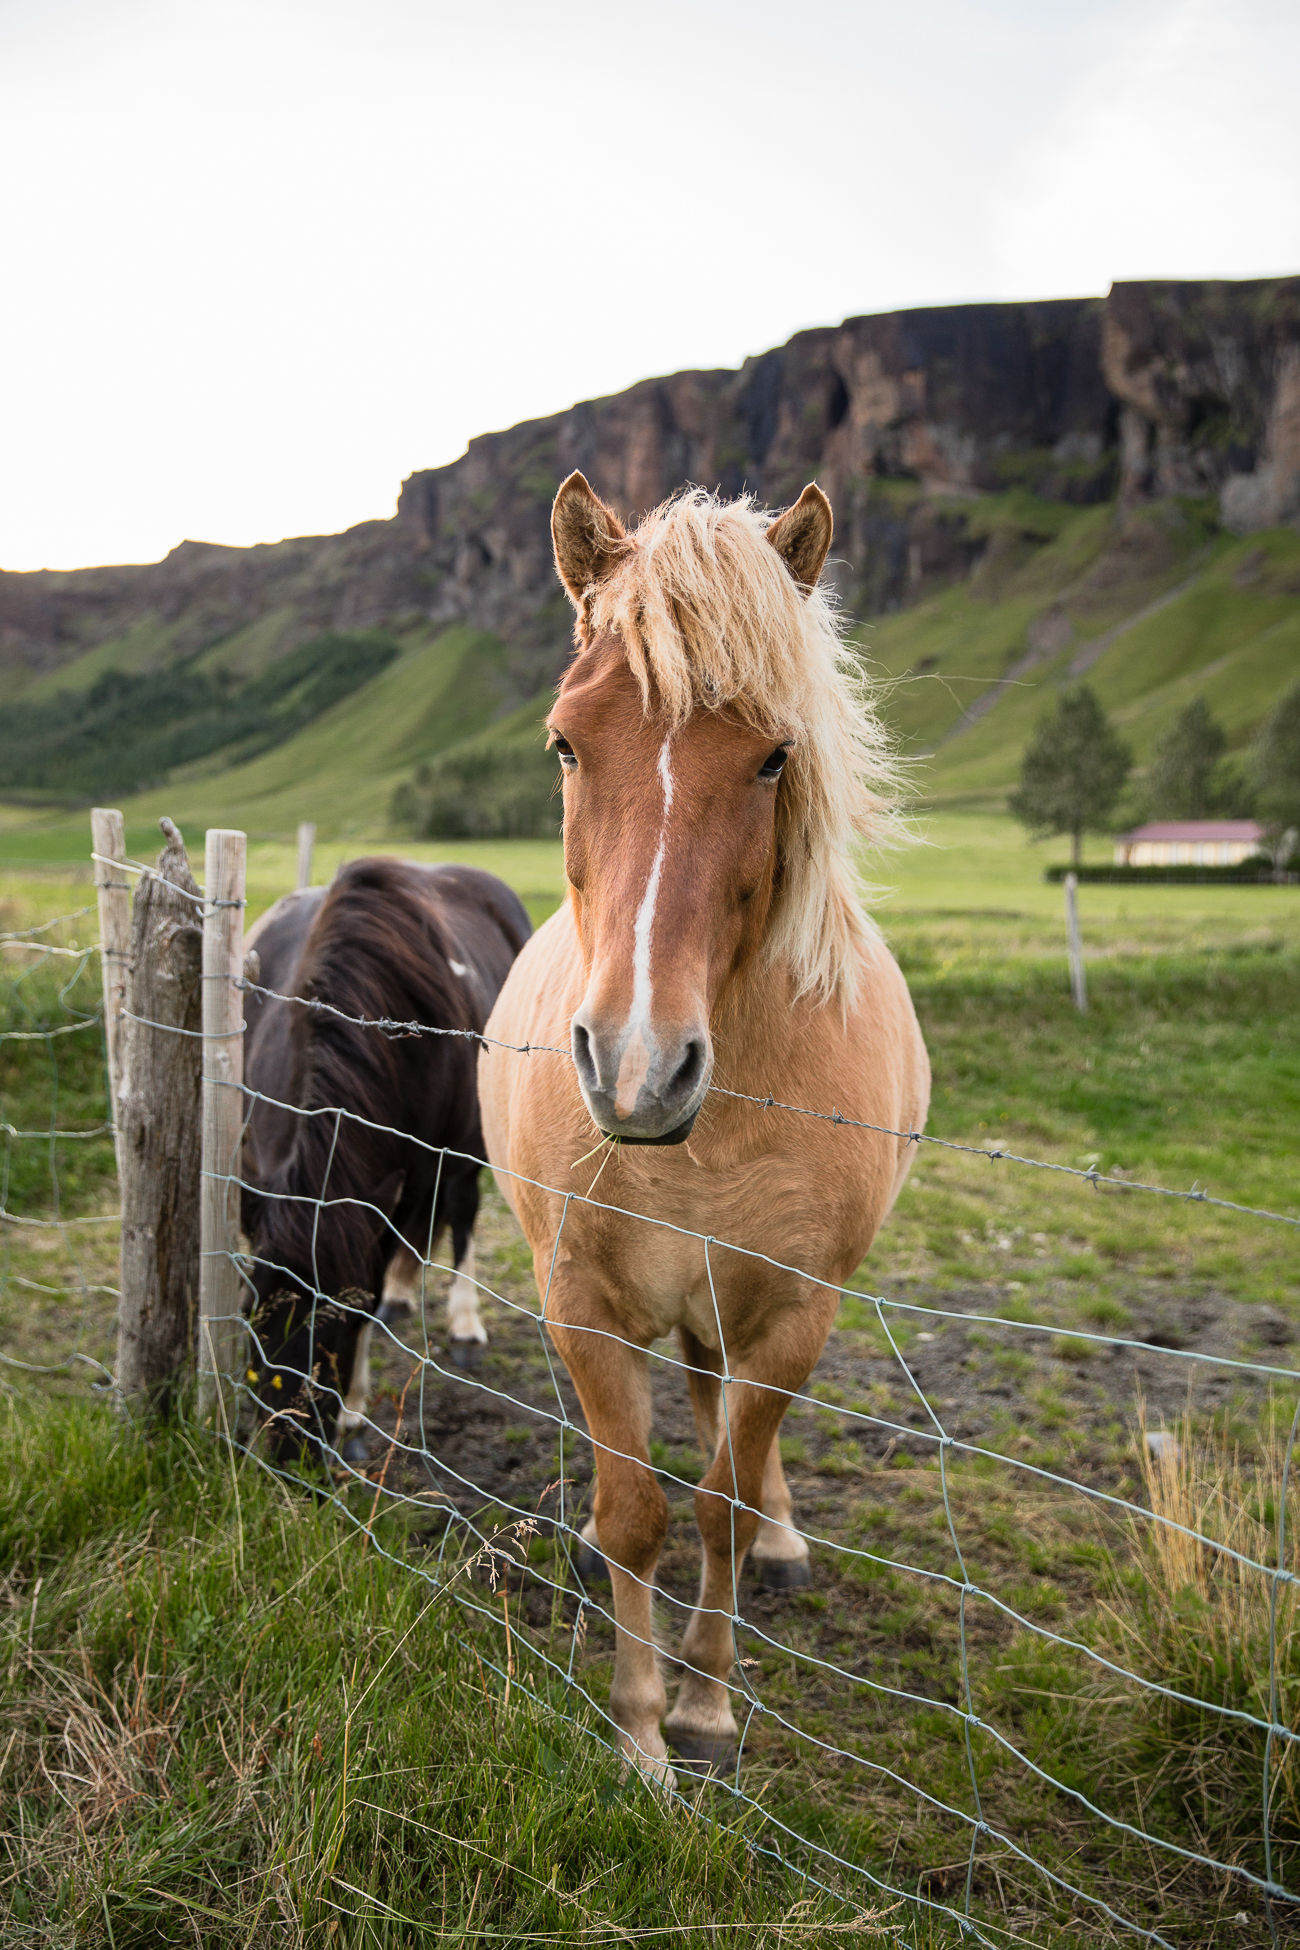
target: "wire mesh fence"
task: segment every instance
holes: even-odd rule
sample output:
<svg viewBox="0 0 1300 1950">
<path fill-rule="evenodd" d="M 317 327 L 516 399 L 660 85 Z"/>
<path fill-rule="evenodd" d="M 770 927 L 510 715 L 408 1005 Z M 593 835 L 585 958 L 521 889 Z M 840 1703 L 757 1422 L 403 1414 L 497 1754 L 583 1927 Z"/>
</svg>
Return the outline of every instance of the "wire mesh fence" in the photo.
<svg viewBox="0 0 1300 1950">
<path fill-rule="evenodd" d="M 88 1347 L 96 1298 L 117 1298 L 117 1285 L 94 1276 L 105 1269 L 103 1252 L 89 1253 L 81 1242 L 89 1232 L 104 1234 L 110 1250 L 115 1242 L 117 1213 L 65 1212 L 65 1191 L 79 1192 L 84 1176 L 103 1172 L 112 1144 L 112 1117 L 107 1100 L 103 1021 L 98 995 L 100 954 L 92 906 L 80 906 L 25 928 L 0 930 L 4 1010 L 0 1022 L 0 1065 L 21 1049 L 25 1059 L 21 1078 L 7 1079 L 0 1127 L 0 1309 L 26 1311 L 42 1303 L 59 1305 L 58 1324 L 48 1331 L 61 1343 L 49 1359 L 25 1358 L 0 1347 L 0 1365 L 42 1376 L 89 1368 L 102 1381 L 112 1380 L 109 1368 Z M 69 1335 L 63 1307 L 72 1301 L 76 1324 Z"/>
<path fill-rule="evenodd" d="M 857 1284 L 834 1290 L 853 1307 L 864 1352 L 854 1387 L 810 1385 L 790 1398 L 790 1428 L 832 1423 L 857 1493 L 786 1526 L 813 1558 L 811 1591 L 766 1591 L 737 1569 L 725 1618 L 736 1637 L 734 1751 L 698 1785 L 686 1764 L 645 1768 L 649 1789 L 747 1824 L 752 1846 L 833 1895 L 896 1901 L 900 1935 L 918 1916 L 981 1944 L 1030 1939 L 1047 1926 L 1177 1944 L 1178 1878 L 1196 1876 L 1217 1914 L 1281 1940 L 1300 1919 L 1297 1678 L 1300 1674 L 1300 1579 L 1291 1508 L 1300 1372 L 1288 1365 L 1074 1328 L 1071 1337 L 1122 1362 L 1136 1383 L 1154 1359 L 1190 1378 L 1213 1373 L 1270 1433 L 1247 1466 L 1190 1411 L 1177 1430 L 1137 1428 L 1137 1466 L 1126 1483 L 1104 1468 L 1062 1467 L 964 1432 L 952 1362 L 937 1359 L 941 1340 L 983 1334 L 1004 1350 L 1061 1339 L 1052 1323 L 867 1293 Z M 497 1275 L 480 1278 L 424 1240 L 409 1322 L 375 1316 L 375 1296 L 313 1286 L 315 1309 L 369 1335 L 385 1385 L 367 1404 L 313 1352 L 289 1368 L 245 1298 L 220 1320 L 239 1352 L 225 1373 L 231 1443 L 248 1462 L 331 1502 L 360 1541 L 454 1598 L 498 1696 L 532 1698 L 598 1741 L 619 1735 L 608 1689 L 615 1614 L 589 1520 L 599 1457 L 548 1331 L 549 1276 L 529 1295 L 508 1253 L 509 1220 L 497 1210 Z M 8 1238 L 23 1227 L 56 1231 L 74 1265 L 78 1225 L 111 1225 L 113 1214 L 61 1215 L 58 1145 L 108 1140 L 112 1123 L 60 1128 L 57 1050 L 63 1036 L 103 1040 L 99 1016 L 70 999 L 95 950 L 56 940 L 84 911 L 4 938 L 4 946 L 46 972 L 62 958 L 74 972 L 57 992 L 72 1021 L 31 1018 L 0 1035 L 42 1044 L 49 1060 L 49 1125 L 5 1128 L 4 1280 L 32 1284 L 9 1267 Z M 203 1243 L 248 1297 L 257 1265 L 233 1219 L 246 1188 L 239 1143 L 253 1107 L 382 1129 L 343 1102 L 310 1109 L 212 1075 L 206 1087 L 239 1103 L 240 1139 L 204 1159 L 225 1229 Z M 718 1316 L 723 1449 L 731 1463 L 732 1494 L 702 1488 L 699 1451 L 624 1452 L 656 1473 L 682 1529 L 700 1495 L 773 1522 L 736 1495 L 727 1402 L 757 1383 L 734 1371 Z M 592 1206 L 691 1243 L 712 1293 L 715 1271 L 730 1255 L 813 1277 L 746 1245 L 617 1204 L 599 1158 L 587 1190 L 541 1186 L 563 1205 L 556 1254 L 571 1209 Z M 653 1581 L 657 1651 L 671 1673 L 689 1672 L 679 1641 L 694 1608 L 687 1545 L 674 1543 Z M 481 1367 L 455 1365 L 435 1305 L 457 1277 L 480 1294 L 492 1339 Z M 1078 1625 L 1033 1562 L 1045 1522 L 1075 1543 L 1077 1576 L 1096 1602 Z M 944 1650 L 927 1661 L 863 1646 L 854 1616 L 911 1608 L 913 1627 Z M 11 1157 L 25 1144 L 47 1147 L 50 1214 L 29 1215 L 11 1205 Z M 914 1132 L 896 1136 L 1098 1186 L 1098 1172 Z M 384 1206 L 330 1193 L 328 1176 L 295 1201 L 313 1214 L 365 1215 L 403 1245 Z M 1265 1224 L 1296 1226 L 1291 1215 L 1127 1179 L 1107 1189 L 1224 1208 Z M 660 1341 L 634 1344 L 682 1419 L 690 1364 Z M 285 1376 L 301 1386 L 303 1443 L 269 1447 Z M 755 1118 L 786 1114 L 854 1125 L 843 1110 L 747 1098 Z M 382 1038 L 458 1033 L 420 1022 L 351 1017 L 352 1025 Z M 1012 1568 L 987 1550 L 990 1508 L 1016 1538 Z M 498 1044 L 519 1062 L 569 1062 L 568 1050 Z M 331 1007 L 245 979 L 238 986 L 296 1009 Z M 486 1160 L 442 1146 L 434 1162 L 486 1168 Z M 1148 1732 L 1135 1746 L 1112 1738 L 1139 1721 Z M 82 1300 L 112 1290 L 79 1274 Z"/>
</svg>

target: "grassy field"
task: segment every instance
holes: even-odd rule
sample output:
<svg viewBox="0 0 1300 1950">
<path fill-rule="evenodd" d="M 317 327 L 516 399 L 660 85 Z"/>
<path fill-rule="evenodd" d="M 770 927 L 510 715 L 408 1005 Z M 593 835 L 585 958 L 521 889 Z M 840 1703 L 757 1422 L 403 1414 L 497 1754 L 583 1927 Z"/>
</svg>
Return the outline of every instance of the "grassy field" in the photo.
<svg viewBox="0 0 1300 1950">
<path fill-rule="evenodd" d="M 0 1910 L 6 1944 L 158 1944 L 407 1946 L 428 1943 L 656 1940 L 781 1944 L 885 1940 L 861 1911 L 814 1896 L 752 1845 L 744 1827 L 702 1819 L 700 1792 L 675 1804 L 620 1774 L 605 1748 L 531 1682 L 525 1663 L 497 1666 L 495 1645 L 466 1627 L 457 1592 L 517 1604 L 519 1550 L 501 1539 L 505 1576 L 475 1584 L 471 1563 L 441 1592 L 384 1553 L 401 1542 L 382 1518 L 369 1551 L 326 1505 L 317 1509 L 260 1471 L 217 1472 L 183 1428 L 151 1443 L 101 1405 L 24 1402 L 2 1409 L 7 1470 L 0 1494 L 0 1548 L 12 1601 L 3 1619 L 7 1735 Z"/>
<path fill-rule="evenodd" d="M 799 1835 L 939 1903 L 963 1901 L 969 1834 L 864 1761 L 968 1809 L 971 1765 L 961 1721 L 963 1620 L 948 1516 L 981 1592 L 963 1608 L 984 1818 L 1092 1895 L 1188 1944 L 1264 1941 L 1258 1901 L 1237 1883 L 1118 1840 L 997 1744 L 990 1727 L 1074 1790 L 1189 1847 L 1258 1870 L 1262 1741 L 1160 1703 L 1041 1634 L 1051 1631 L 1197 1697 L 1268 1712 L 1267 1580 L 1231 1588 L 1208 1557 L 1166 1562 L 1136 1522 L 1014 1462 L 1144 1505 L 1156 1501 L 1266 1558 L 1292 1382 L 1188 1363 L 1194 1352 L 1292 1369 L 1300 1322 L 1293 1229 L 1125 1188 L 1136 1180 L 1300 1215 L 1294 1137 L 1300 1115 L 1300 891 L 1272 888 L 1081 889 L 1091 1008 L 1081 1019 L 1070 1004 L 1059 888 L 1041 881 L 1047 855 L 997 817 L 944 815 L 921 822 L 922 842 L 874 866 L 881 924 L 908 974 L 934 1062 L 932 1134 L 1099 1172 L 1102 1184 L 922 1145 L 908 1186 L 848 1297 L 807 1401 L 792 1410 L 783 1444 L 799 1521 L 817 1536 L 815 1589 L 790 1601 L 746 1590 L 748 1681 L 798 1732 L 760 1714 L 746 1745 L 745 1788 Z M 380 1514 L 378 1539 L 400 1564 L 356 1540 L 376 1500 L 368 1485 L 352 1493 L 353 1523 L 280 1490 L 252 1465 L 218 1476 L 184 1430 L 149 1448 L 90 1395 L 95 1371 L 70 1353 L 110 1359 L 116 1228 L 92 1222 L 63 1232 L 4 1226 L 0 1352 L 61 1371 L 33 1378 L 12 1367 L 3 1526 L 7 1613 L 5 1938 L 19 1943 L 292 1942 L 615 1941 L 620 1929 L 683 1942 L 877 1940 L 901 1926 L 919 1942 L 956 1940 L 943 1922 L 854 1917 L 870 1886 L 835 1870 L 847 1911 L 748 1850 L 771 1834 L 713 1790 L 666 1814 L 645 1789 L 624 1789 L 563 1694 L 525 1693 L 526 1646 L 572 1648 L 577 1600 L 547 1593 L 556 1564 L 544 1533 L 525 1541 L 534 1575 L 511 1574 L 512 1693 L 504 1631 L 428 1598 L 429 1527 Z M 483 1487 L 485 1522 L 502 1527 L 543 1498 L 558 1459 L 544 1423 L 489 1399 L 468 1424 L 452 1383 L 431 1394 L 423 1439 Z M 102 1062 L 96 1030 L 0 1046 L 0 1120 L 14 1130 L 91 1129 L 102 1120 Z M 523 1243 L 493 1196 L 482 1221 L 490 1388 L 544 1406 L 548 1387 Z M 102 1138 L 51 1141 L 6 1136 L 5 1208 L 30 1217 L 94 1221 L 112 1206 L 111 1150 Z M 972 1882 L 977 1913 L 1033 1942 L 1108 1942 L 1106 1925 L 986 1840 Z M 91 899 L 83 835 L 8 831 L 0 930 L 30 925 Z M 663 1578 L 670 1636 L 696 1575 L 688 1488 L 701 1469 L 683 1389 L 664 1370 L 654 1449 L 673 1507 Z M 4 1024 L 30 1034 L 94 1009 L 97 968 L 7 953 Z M 404 852 L 472 858 L 512 881 L 538 920 L 563 896 L 559 847 L 523 841 Z M 1286 1755 L 1277 1774 L 1274 1872 L 1294 1885 L 1300 1805 Z M 249 848 L 252 913 L 292 883 L 292 849 L 264 841 Z M 913 1377 L 955 1441 L 942 1479 L 915 1392 L 877 1325 L 878 1294 Z M 417 1350 L 389 1347 L 380 1363 L 376 1428 L 390 1436 Z M 1183 1435 L 1184 1476 L 1154 1479 L 1141 1442 L 1142 1418 Z M 612 1642 L 591 1612 L 579 1672 L 598 1706 L 607 1693 Z M 1300 1728 L 1300 1649 L 1283 1607 L 1278 1710 Z M 94 939 L 89 913 L 51 937 L 64 948 Z M 344 857 L 342 842 L 319 849 L 318 878 Z M 130 849 L 151 858 L 157 841 L 133 825 Z M 567 1457 L 580 1496 L 590 1465 Z"/>
</svg>

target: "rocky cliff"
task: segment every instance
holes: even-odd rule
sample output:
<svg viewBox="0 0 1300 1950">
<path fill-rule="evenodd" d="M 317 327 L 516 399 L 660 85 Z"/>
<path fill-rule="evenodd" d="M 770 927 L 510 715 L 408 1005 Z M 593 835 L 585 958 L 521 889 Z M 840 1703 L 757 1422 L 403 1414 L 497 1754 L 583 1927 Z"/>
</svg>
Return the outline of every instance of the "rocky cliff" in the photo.
<svg viewBox="0 0 1300 1950">
<path fill-rule="evenodd" d="M 547 515 L 556 485 L 576 466 L 626 518 L 688 481 L 781 506 L 815 476 L 830 494 L 838 521 L 832 573 L 855 614 L 878 614 L 970 569 L 985 546 L 980 497 L 1018 487 L 1051 501 L 1119 500 L 1122 510 L 1165 495 L 1216 496 L 1222 522 L 1240 533 L 1290 520 L 1300 513 L 1300 278 L 1241 284 L 1123 284 L 1103 299 L 958 306 L 852 319 L 838 327 L 810 330 L 734 371 L 685 372 L 475 440 L 456 463 L 412 475 L 403 485 L 395 516 L 334 535 L 239 550 L 187 541 L 154 566 L 0 575 L 0 680 L 11 691 L 149 625 L 150 655 L 167 660 L 197 655 L 262 625 L 260 656 L 271 656 L 318 632 L 416 620 L 466 620 L 503 638 L 517 697 L 531 696 L 559 668 L 570 621 L 552 573 Z"/>
</svg>

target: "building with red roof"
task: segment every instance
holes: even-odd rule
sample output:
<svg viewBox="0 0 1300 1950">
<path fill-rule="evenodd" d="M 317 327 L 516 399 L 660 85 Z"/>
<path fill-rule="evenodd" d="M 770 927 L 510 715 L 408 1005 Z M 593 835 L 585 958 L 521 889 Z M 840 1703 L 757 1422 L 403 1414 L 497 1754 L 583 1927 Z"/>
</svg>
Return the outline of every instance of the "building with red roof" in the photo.
<svg viewBox="0 0 1300 1950">
<path fill-rule="evenodd" d="M 1115 837 L 1114 865 L 1140 867 L 1165 867 L 1189 865 L 1232 866 L 1261 851 L 1265 837 L 1263 828 L 1254 820 L 1189 820 L 1152 822 Z"/>
</svg>

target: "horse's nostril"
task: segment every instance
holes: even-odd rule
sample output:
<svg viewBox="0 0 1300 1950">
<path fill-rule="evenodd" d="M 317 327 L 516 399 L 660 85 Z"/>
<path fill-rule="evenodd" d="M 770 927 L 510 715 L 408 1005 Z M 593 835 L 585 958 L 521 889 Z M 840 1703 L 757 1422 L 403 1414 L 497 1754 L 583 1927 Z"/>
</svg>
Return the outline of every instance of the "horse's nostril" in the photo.
<svg viewBox="0 0 1300 1950">
<path fill-rule="evenodd" d="M 589 1091 L 598 1088 L 598 1078 L 589 1033 L 583 1025 L 575 1020 L 571 1028 L 572 1052 L 580 1081 Z"/>
<path fill-rule="evenodd" d="M 697 1087 L 704 1071 L 706 1057 L 704 1043 L 699 1039 L 693 1039 L 687 1045 L 686 1054 L 673 1077 L 670 1089 L 674 1095 L 687 1096 Z"/>
</svg>

